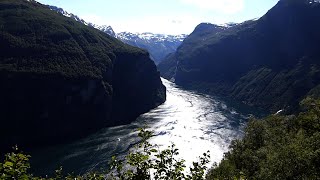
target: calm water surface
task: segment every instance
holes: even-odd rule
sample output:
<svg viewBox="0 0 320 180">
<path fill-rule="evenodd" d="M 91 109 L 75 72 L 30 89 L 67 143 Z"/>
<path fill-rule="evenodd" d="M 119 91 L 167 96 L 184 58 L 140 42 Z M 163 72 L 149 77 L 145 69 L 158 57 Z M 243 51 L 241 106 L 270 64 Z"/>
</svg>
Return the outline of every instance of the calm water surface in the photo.
<svg viewBox="0 0 320 180">
<path fill-rule="evenodd" d="M 69 172 L 84 173 L 90 170 L 97 170 L 107 167 L 112 155 L 124 156 L 138 141 L 136 128 L 146 126 L 156 134 L 151 140 L 151 142 L 160 146 L 160 148 L 164 148 L 174 142 L 180 150 L 180 156 L 185 159 L 188 167 L 200 155 L 208 150 L 211 150 L 211 162 L 217 162 L 221 160 L 224 152 L 228 151 L 228 146 L 233 139 L 241 137 L 243 128 L 248 118 L 249 111 L 239 110 L 238 106 L 228 105 L 223 101 L 215 97 L 181 89 L 174 84 L 166 80 L 161 79 L 167 88 L 167 100 L 164 104 L 153 110 L 140 116 L 136 121 L 128 125 L 106 128 L 93 135 L 70 144 L 46 148 L 38 149 L 31 153 L 32 157 L 32 165 L 41 176 L 56 169 L 62 165 L 65 171 Z"/>
</svg>

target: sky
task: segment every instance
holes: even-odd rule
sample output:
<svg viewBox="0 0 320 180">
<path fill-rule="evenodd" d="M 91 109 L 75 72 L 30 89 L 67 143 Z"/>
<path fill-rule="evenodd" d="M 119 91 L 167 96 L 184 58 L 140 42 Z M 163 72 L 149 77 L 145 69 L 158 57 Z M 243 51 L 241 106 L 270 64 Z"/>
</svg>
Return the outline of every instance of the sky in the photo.
<svg viewBox="0 0 320 180">
<path fill-rule="evenodd" d="M 244 21 L 261 17 L 279 1 L 277 0 L 37 0 L 39 3 L 53 5 L 62 8 L 70 13 L 77 15 L 87 21 L 100 25 L 110 25 L 116 33 L 126 31 L 134 33 L 139 32 L 148 32 L 166 34 L 190 34 L 198 24 L 203 22 L 217 24 L 223 24 L 231 22 L 239 23 Z"/>
</svg>

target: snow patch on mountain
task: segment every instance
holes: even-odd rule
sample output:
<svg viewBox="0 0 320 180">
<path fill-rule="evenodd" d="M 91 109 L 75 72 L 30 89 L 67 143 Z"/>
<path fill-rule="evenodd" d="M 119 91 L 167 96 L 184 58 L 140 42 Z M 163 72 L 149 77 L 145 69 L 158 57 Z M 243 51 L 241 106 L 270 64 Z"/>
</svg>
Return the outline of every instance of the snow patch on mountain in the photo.
<svg viewBox="0 0 320 180">
<path fill-rule="evenodd" d="M 116 33 L 114 31 L 111 26 L 106 25 L 102 25 L 102 26 L 91 23 L 88 24 L 88 25 L 97 29 L 111 36 L 116 37 L 117 37 Z"/>
<path fill-rule="evenodd" d="M 86 25 L 97 29 L 105 33 L 118 39 L 127 44 L 141 48 L 149 51 L 151 59 L 153 59 L 157 65 L 166 55 L 174 52 L 180 45 L 187 36 L 186 34 L 177 35 L 155 34 L 150 32 L 138 33 L 125 32 L 115 33 L 111 26 L 105 25 L 100 26 L 92 23 L 89 23 L 77 16 L 64 10 L 64 9 L 54 6 L 47 6 L 52 10 L 67 17 L 71 18 L 81 23 Z"/>
<path fill-rule="evenodd" d="M 90 24 L 88 23 L 76 15 L 73 14 L 68 12 L 61 8 L 54 6 L 52 6 L 48 5 L 48 6 L 51 10 L 56 11 L 56 12 L 65 16 L 73 19 L 86 25 Z"/>
<path fill-rule="evenodd" d="M 139 40 L 158 42 L 165 42 L 163 41 L 172 42 L 182 42 L 187 36 L 186 34 L 176 35 L 157 34 L 156 34 L 148 32 L 144 33 L 136 33 L 126 32 L 122 32 L 117 34 L 117 38 L 124 40 L 141 39 Z"/>
</svg>

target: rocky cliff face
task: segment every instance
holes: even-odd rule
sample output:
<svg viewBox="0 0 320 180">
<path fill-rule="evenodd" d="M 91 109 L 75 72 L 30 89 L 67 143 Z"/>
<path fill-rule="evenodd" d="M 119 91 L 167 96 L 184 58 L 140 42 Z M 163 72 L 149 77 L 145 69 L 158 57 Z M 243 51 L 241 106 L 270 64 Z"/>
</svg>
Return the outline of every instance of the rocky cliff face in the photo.
<svg viewBox="0 0 320 180">
<path fill-rule="evenodd" d="M 188 87 L 193 87 L 200 88 L 209 92 L 225 95 L 255 106 L 262 107 L 274 112 L 280 109 L 294 109 L 298 103 L 306 94 L 320 83 L 319 64 L 320 53 L 317 49 L 320 38 L 319 34 L 320 26 L 319 21 L 315 20 L 320 17 L 320 6 L 318 2 L 303 0 L 292 1 L 282 0 L 259 20 L 249 21 L 232 27 L 218 33 L 214 31 L 208 33 L 201 39 L 194 39 L 194 45 L 186 48 L 185 50 L 178 49 L 174 56 L 177 60 L 174 73 L 169 74 L 169 78 L 174 78 L 176 83 Z M 163 69 L 159 68 L 163 75 L 167 72 Z M 181 47 L 185 46 L 183 42 Z"/>
<path fill-rule="evenodd" d="M 0 81 L 1 85 L 0 94 L 0 135 L 1 147 L 9 147 L 15 144 L 25 146 L 57 143 L 87 135 L 103 127 L 127 123 L 132 121 L 141 114 L 157 106 L 165 101 L 166 93 L 155 65 L 146 51 L 126 45 L 118 40 L 100 31 L 53 12 L 48 7 L 33 1 L 17 0 L 2 0 L 0 4 Z"/>
</svg>

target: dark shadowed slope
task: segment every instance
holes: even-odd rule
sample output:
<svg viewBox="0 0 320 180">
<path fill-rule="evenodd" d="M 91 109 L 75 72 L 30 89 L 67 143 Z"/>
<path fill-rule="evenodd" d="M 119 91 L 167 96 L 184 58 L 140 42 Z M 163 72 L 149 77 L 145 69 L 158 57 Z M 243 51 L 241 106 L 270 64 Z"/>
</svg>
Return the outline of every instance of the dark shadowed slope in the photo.
<svg viewBox="0 0 320 180">
<path fill-rule="evenodd" d="M 1 85 L 0 94 L 0 135 L 1 146 L 17 144 L 43 143 L 49 144 L 74 138 L 85 135 L 102 127 L 127 123 L 133 120 L 141 114 L 157 106 L 165 101 L 165 88 L 161 81 L 155 65 L 149 58 L 149 54 L 143 50 L 126 45 L 118 40 L 100 31 L 82 24 L 55 12 L 45 6 L 34 1 L 16 0 L 1 0 L 0 5 L 0 81 Z"/>
<path fill-rule="evenodd" d="M 177 66 L 177 64 L 180 58 L 182 58 L 183 54 L 188 53 L 187 51 L 193 49 L 196 45 L 200 44 L 206 40 L 210 35 L 214 35 L 227 29 L 229 29 L 227 27 L 219 26 L 213 24 L 205 23 L 200 23 L 195 29 L 183 42 L 180 46 L 175 53 L 170 54 L 165 58 L 161 62 L 158 66 L 159 71 L 160 69 L 161 76 L 166 77 L 164 78 L 169 79 L 174 78 Z"/>
<path fill-rule="evenodd" d="M 105 33 L 122 41 L 123 42 L 133 46 L 147 50 L 150 54 L 151 59 L 157 64 L 158 64 L 169 54 L 175 51 L 181 45 L 182 41 L 186 38 L 186 34 L 176 35 L 156 34 L 148 32 L 143 33 L 139 33 L 123 32 L 117 33 L 113 30 L 111 26 L 105 25 L 100 26 L 92 23 L 88 23 L 76 15 L 68 12 L 61 8 L 54 6 L 47 6 L 52 10 L 67 17 L 69 17 L 77 21 L 89 26 L 100 30 Z"/>
<path fill-rule="evenodd" d="M 303 0 L 292 1 L 286 0 L 282 0 L 259 20 L 245 22 L 218 33 L 213 30 L 201 39 L 195 37 L 193 45 L 184 49 L 180 48 L 186 46 L 185 41 L 173 56 L 177 62 L 175 67 L 169 67 L 162 68 L 161 63 L 158 68 L 166 78 L 174 78 L 176 83 L 188 87 L 196 87 L 211 92 L 233 97 L 248 104 L 266 108 L 272 111 L 276 111 L 280 109 L 294 109 L 298 103 L 306 94 L 320 83 L 320 53 L 319 49 L 320 35 L 318 32 L 320 31 L 320 4 L 316 2 Z M 175 69 L 175 73 L 167 73 L 168 69 Z"/>
</svg>

